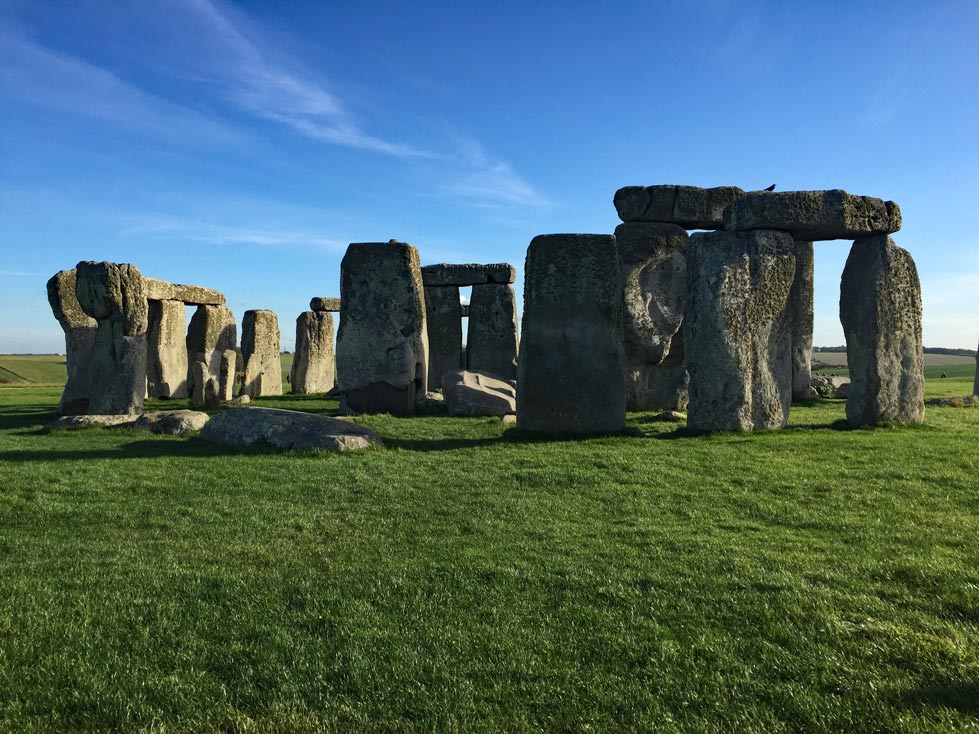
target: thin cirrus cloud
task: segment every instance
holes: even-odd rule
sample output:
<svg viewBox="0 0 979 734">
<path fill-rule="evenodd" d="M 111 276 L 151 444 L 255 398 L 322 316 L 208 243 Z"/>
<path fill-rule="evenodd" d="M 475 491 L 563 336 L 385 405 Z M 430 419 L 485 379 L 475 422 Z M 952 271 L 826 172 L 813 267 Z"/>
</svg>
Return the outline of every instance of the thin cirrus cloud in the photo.
<svg viewBox="0 0 979 734">
<path fill-rule="evenodd" d="M 347 243 L 325 237 L 315 231 L 292 228 L 260 227 L 246 227 L 222 224 L 190 219 L 164 218 L 147 218 L 126 224 L 118 233 L 122 236 L 135 236 L 151 239 L 177 236 L 188 241 L 220 246 L 232 246 L 236 245 L 308 249 L 331 253 L 343 253 Z"/>
</svg>

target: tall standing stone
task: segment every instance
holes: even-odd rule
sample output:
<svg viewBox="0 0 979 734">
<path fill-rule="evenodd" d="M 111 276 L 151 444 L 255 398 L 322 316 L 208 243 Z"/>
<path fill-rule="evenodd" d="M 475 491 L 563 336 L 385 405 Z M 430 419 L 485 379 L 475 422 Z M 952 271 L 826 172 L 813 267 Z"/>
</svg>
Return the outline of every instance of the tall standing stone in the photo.
<svg viewBox="0 0 979 734">
<path fill-rule="evenodd" d="M 409 416 L 426 396 L 428 361 L 428 343 L 424 294 L 418 251 L 410 244 L 392 241 L 388 243 L 354 243 L 349 246 L 341 263 L 341 308 L 337 344 L 337 369 L 341 411 L 349 413 L 389 413 Z"/>
<path fill-rule="evenodd" d="M 187 398 L 187 371 L 188 359 L 186 345 L 186 307 L 184 302 L 176 300 L 148 300 L 147 362 L 147 387 L 149 396 L 157 398 Z"/>
<path fill-rule="evenodd" d="M 853 425 L 877 425 L 883 422 L 913 424 L 922 422 L 924 415 L 924 388 L 920 281 L 913 259 L 907 251 L 899 247 L 886 234 L 859 238 L 854 242 L 841 279 L 840 317 L 846 339 L 850 382 L 846 408 L 847 420 Z"/>
<path fill-rule="evenodd" d="M 333 388 L 335 381 L 334 332 L 332 314 L 327 311 L 310 311 L 300 314 L 296 321 L 296 343 L 290 378 L 292 393 L 328 393 Z"/>
<path fill-rule="evenodd" d="M 269 310 L 247 310 L 243 317 L 241 346 L 244 365 L 244 380 L 242 393 L 254 398 L 258 397 L 282 395 L 282 371 L 280 353 L 280 333 L 276 314 Z"/>
<path fill-rule="evenodd" d="M 615 231 L 621 266 L 621 280 L 623 299 L 625 366 L 627 409 L 637 411 L 660 410 L 677 410 L 686 405 L 686 376 L 681 342 L 678 355 L 673 355 L 673 340 L 681 328 L 687 300 L 687 250 L 689 238 L 685 229 L 673 224 L 633 222 L 619 225 Z"/>
<path fill-rule="evenodd" d="M 222 353 L 226 350 L 234 350 L 237 344 L 237 325 L 233 314 L 228 307 L 221 305 L 202 305 L 197 307 L 191 319 L 187 332 L 186 345 L 189 362 L 188 383 L 188 391 L 192 394 L 194 383 L 193 362 L 202 361 L 208 366 L 208 376 L 220 379 Z"/>
<path fill-rule="evenodd" d="M 76 294 L 81 308 L 98 322 L 90 367 L 91 388 L 89 406 L 89 414 L 137 414 L 142 412 L 146 386 L 146 334 L 148 322 L 148 308 L 141 274 L 137 268 L 130 264 L 85 261 L 77 264 Z"/>
<path fill-rule="evenodd" d="M 525 270 L 523 322 L 518 370 L 517 425 L 524 430 L 544 432 L 599 433 L 621 430 L 625 421 L 625 395 L 622 332 L 622 293 L 615 236 L 583 234 L 555 234 L 535 237 L 528 248 Z"/>
<path fill-rule="evenodd" d="M 235 349 L 227 349 L 221 352 L 221 359 L 217 398 L 221 402 L 231 401 L 234 397 L 234 390 L 237 362 L 237 353 Z"/>
<path fill-rule="evenodd" d="M 76 269 L 59 271 L 47 283 L 48 300 L 55 317 L 62 327 L 65 335 L 67 379 L 59 404 L 59 414 L 63 416 L 88 414 L 90 387 L 90 366 L 98 322 L 82 310 L 76 295 Z"/>
<path fill-rule="evenodd" d="M 812 242 L 795 241 L 796 270 L 789 298 L 789 314 L 792 337 L 792 396 L 794 400 L 803 400 L 812 396 L 811 377 L 811 367 L 814 312 L 814 255 Z"/>
<path fill-rule="evenodd" d="M 467 370 L 496 374 L 506 380 L 516 380 L 518 343 L 516 306 L 513 287 L 509 284 L 482 284 L 473 286 L 469 307 L 467 343 Z"/>
<path fill-rule="evenodd" d="M 446 373 L 459 370 L 462 366 L 462 320 L 460 304 L 460 291 L 458 286 L 426 286 L 424 289 L 429 356 L 428 377 L 428 390 L 441 390 L 441 376 Z"/>
<path fill-rule="evenodd" d="M 795 270 L 795 243 L 788 233 L 756 229 L 752 231 L 696 233 L 691 238 L 689 254 L 689 289 L 684 338 L 689 376 L 688 427 L 698 430 L 741 430 L 783 428 L 788 419 L 792 384 L 791 357 L 792 338 L 787 306 Z"/>
</svg>

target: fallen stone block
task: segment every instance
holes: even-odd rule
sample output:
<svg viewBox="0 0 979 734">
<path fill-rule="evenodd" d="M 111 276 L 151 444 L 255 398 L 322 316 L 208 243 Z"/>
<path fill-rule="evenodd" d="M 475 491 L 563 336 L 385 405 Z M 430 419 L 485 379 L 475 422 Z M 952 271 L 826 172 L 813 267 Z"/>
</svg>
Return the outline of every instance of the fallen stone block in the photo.
<svg viewBox="0 0 979 734">
<path fill-rule="evenodd" d="M 122 414 L 88 414 L 86 415 L 74 415 L 61 417 L 51 424 L 51 429 L 72 429 L 100 427 L 134 426 L 139 416 Z"/>
<path fill-rule="evenodd" d="M 288 410 L 249 407 L 229 409 L 212 417 L 200 433 L 200 438 L 223 445 L 241 448 L 264 445 L 285 450 L 321 450 L 337 452 L 356 450 L 384 445 L 378 435 L 370 429 L 345 420 Z"/>
<path fill-rule="evenodd" d="M 442 391 L 449 414 L 457 416 L 502 416 L 516 411 L 516 390 L 507 382 L 494 375 L 475 371 L 458 370 L 442 375 Z"/>
<path fill-rule="evenodd" d="M 146 413 L 138 418 L 134 424 L 134 428 L 146 430 L 156 434 L 167 435 L 187 435 L 200 431 L 208 421 L 210 417 L 207 413 L 189 410 L 169 410 Z"/>
</svg>

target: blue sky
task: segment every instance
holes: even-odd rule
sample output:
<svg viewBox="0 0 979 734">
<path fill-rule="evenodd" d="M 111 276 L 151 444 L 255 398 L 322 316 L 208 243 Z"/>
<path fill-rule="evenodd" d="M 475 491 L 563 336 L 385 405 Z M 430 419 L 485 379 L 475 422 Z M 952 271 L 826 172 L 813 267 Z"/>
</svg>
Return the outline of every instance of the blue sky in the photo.
<svg viewBox="0 0 979 734">
<path fill-rule="evenodd" d="M 339 262 L 348 242 L 400 239 L 417 245 L 424 263 L 509 261 L 522 269 L 527 244 L 536 233 L 612 231 L 618 222 L 611 197 L 623 185 L 666 183 L 795 189 L 839 188 L 898 201 L 906 224 L 894 239 L 914 255 L 923 282 L 925 344 L 974 348 L 979 337 L 979 234 L 975 224 L 979 193 L 979 5 L 976 1 L 839 3 L 736 1 L 569 3 L 228 2 L 220 0 L 0 2 L 0 352 L 63 351 L 63 338 L 46 302 L 44 283 L 51 274 L 85 259 L 133 262 L 148 276 L 220 288 L 239 319 L 247 308 L 272 308 L 280 317 L 284 348 L 292 349 L 295 318 L 315 295 L 338 296 Z M 842 344 L 837 312 L 839 282 L 849 243 L 816 243 L 816 344 Z"/>
</svg>

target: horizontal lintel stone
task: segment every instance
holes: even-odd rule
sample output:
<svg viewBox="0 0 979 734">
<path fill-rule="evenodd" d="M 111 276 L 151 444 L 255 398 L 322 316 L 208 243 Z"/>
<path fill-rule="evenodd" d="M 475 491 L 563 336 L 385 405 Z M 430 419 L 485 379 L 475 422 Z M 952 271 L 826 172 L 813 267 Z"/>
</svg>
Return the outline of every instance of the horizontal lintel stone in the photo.
<svg viewBox="0 0 979 734">
<path fill-rule="evenodd" d="M 649 222 L 672 223 L 688 229 L 716 230 L 723 228 L 723 212 L 727 205 L 745 195 L 741 188 L 732 186 L 708 188 L 679 185 L 656 185 L 652 186 L 630 186 L 619 189 L 615 194 L 613 202 L 622 222 Z"/>
<path fill-rule="evenodd" d="M 190 305 L 223 305 L 226 297 L 218 291 L 205 287 L 172 283 L 154 278 L 144 277 L 144 287 L 147 299 L 162 301 L 168 300 L 181 301 Z"/>
<path fill-rule="evenodd" d="M 341 299 L 339 298 L 315 297 L 310 300 L 310 309 L 315 312 L 340 312 Z"/>
<path fill-rule="evenodd" d="M 440 286 L 469 286 L 495 283 L 500 284 L 514 283 L 516 276 L 515 267 L 507 263 L 493 264 L 437 264 L 425 266 L 421 268 L 424 285 L 429 287 Z"/>
</svg>

